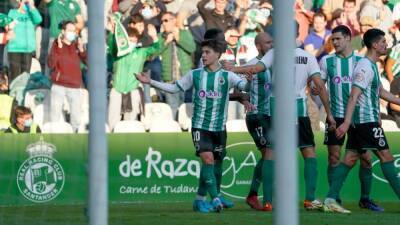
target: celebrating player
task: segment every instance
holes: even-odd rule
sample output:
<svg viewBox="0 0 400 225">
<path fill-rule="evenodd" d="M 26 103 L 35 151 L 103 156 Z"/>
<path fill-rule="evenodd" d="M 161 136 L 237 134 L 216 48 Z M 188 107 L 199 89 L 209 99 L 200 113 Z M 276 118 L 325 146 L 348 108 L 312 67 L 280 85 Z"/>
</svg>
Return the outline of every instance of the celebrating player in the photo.
<svg viewBox="0 0 400 225">
<path fill-rule="evenodd" d="M 220 212 L 223 207 L 233 207 L 232 203 L 221 196 L 218 192 L 222 177 L 222 163 L 226 153 L 226 132 L 225 128 L 229 98 L 229 92 L 230 88 L 236 88 L 239 90 L 249 90 L 249 83 L 233 73 L 222 69 L 218 61 L 220 56 L 226 50 L 226 43 L 216 40 L 210 39 L 202 42 L 202 59 L 204 67 L 197 69 L 191 71 L 174 84 L 163 83 L 152 80 L 142 74 L 136 76 L 141 82 L 150 84 L 157 88 L 171 93 L 175 93 L 181 91 L 185 91 L 193 87 L 194 89 L 194 111 L 192 119 L 192 135 L 193 141 L 196 151 L 196 155 L 200 157 L 202 161 L 198 190 L 196 199 L 193 204 L 194 210 L 205 213 L 212 211 Z M 211 208 L 206 199 L 207 191 L 212 199 L 211 204 Z"/>
</svg>

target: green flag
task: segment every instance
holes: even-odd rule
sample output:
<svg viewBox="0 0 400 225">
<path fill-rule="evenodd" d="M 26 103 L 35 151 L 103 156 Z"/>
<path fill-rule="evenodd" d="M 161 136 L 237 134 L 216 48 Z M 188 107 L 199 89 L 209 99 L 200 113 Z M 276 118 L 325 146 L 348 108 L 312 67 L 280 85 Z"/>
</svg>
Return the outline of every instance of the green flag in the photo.
<svg viewBox="0 0 400 225">
<path fill-rule="evenodd" d="M 115 23 L 115 29 L 114 33 L 117 47 L 117 56 L 120 57 L 125 55 L 129 53 L 131 50 L 129 43 L 129 38 L 127 33 L 125 29 L 120 20 L 121 20 L 121 14 L 117 12 L 113 14 L 113 18 Z"/>
</svg>

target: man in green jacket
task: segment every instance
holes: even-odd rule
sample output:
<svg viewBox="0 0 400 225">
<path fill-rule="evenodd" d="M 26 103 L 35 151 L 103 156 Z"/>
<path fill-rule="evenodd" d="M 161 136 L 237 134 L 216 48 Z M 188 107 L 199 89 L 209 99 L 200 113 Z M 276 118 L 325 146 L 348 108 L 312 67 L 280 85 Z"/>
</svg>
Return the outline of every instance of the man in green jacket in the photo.
<svg viewBox="0 0 400 225">
<path fill-rule="evenodd" d="M 192 57 L 196 49 L 196 46 L 191 32 L 188 30 L 179 29 L 177 25 L 176 16 L 170 12 L 165 12 L 161 18 L 163 32 L 158 35 L 160 42 L 160 54 L 162 58 L 162 82 L 173 83 L 192 69 L 193 65 L 193 61 Z M 180 92 L 175 94 L 165 93 L 166 103 L 171 106 L 174 118 L 176 120 L 179 106 L 184 102 L 185 92 Z M 188 93 L 191 94 L 191 89 Z"/>
<path fill-rule="evenodd" d="M 113 62 L 113 71 L 112 88 L 110 94 L 108 119 L 108 123 L 111 130 L 113 129 L 115 125 L 121 118 L 121 114 L 122 96 L 125 95 L 130 94 L 131 97 L 132 107 L 131 117 L 136 117 L 140 112 L 140 94 L 138 87 L 140 82 L 136 79 L 135 74 L 140 74 L 143 70 L 143 66 L 145 62 L 151 55 L 156 54 L 159 48 L 159 44 L 157 36 L 157 32 L 154 26 L 148 25 L 148 31 L 149 35 L 154 41 L 150 47 L 143 47 L 139 46 L 138 41 L 140 39 L 140 35 L 136 28 L 128 27 L 126 31 L 129 41 L 129 53 L 118 56 L 118 44 L 123 45 L 121 41 L 117 41 L 120 35 L 114 35 L 114 31 L 117 31 L 120 24 L 114 22 L 111 29 L 112 31 L 108 37 L 108 50 Z M 120 32 L 115 32 L 117 34 Z"/>
</svg>

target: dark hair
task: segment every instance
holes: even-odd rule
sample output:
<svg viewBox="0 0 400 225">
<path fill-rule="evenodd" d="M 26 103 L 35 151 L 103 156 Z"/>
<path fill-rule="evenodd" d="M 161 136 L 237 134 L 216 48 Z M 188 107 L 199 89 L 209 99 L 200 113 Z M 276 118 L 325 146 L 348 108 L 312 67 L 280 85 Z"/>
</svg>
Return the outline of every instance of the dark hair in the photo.
<svg viewBox="0 0 400 225">
<path fill-rule="evenodd" d="M 356 5 L 356 0 L 344 0 L 343 3 L 343 7 L 346 2 L 348 3 L 352 3 Z"/>
<path fill-rule="evenodd" d="M 133 23 L 135 24 L 143 22 L 144 24 L 144 19 L 142 15 L 138 13 L 137 13 L 133 15 L 129 18 L 129 23 Z"/>
<path fill-rule="evenodd" d="M 321 12 L 318 12 L 314 14 L 313 19 L 313 21 L 316 17 L 320 17 L 324 18 L 325 22 L 327 19 L 327 18 L 325 14 Z"/>
<path fill-rule="evenodd" d="M 344 25 L 339 25 L 337 26 L 333 29 L 331 33 L 334 34 L 332 33 L 337 33 L 339 32 L 343 34 L 345 36 L 351 37 L 351 31 L 348 26 Z"/>
<path fill-rule="evenodd" d="M 139 39 L 141 38 L 141 36 L 139 32 L 136 28 L 131 27 L 127 27 L 126 31 L 129 37 L 135 37 Z"/>
<path fill-rule="evenodd" d="M 373 46 L 371 45 L 382 38 L 381 37 L 385 36 L 385 34 L 382 30 L 374 28 L 373 28 L 371 29 L 370 29 L 365 33 L 363 37 L 363 41 L 366 47 L 369 49 Z"/>
<path fill-rule="evenodd" d="M 205 47 L 205 46 L 209 47 L 215 51 L 222 54 L 223 53 L 226 51 L 227 45 L 225 41 L 223 42 L 216 40 L 212 39 L 208 39 L 201 42 L 201 47 Z"/>
<path fill-rule="evenodd" d="M 70 20 L 66 20 L 61 22 L 60 21 L 59 28 L 59 29 L 64 30 L 65 30 L 67 25 L 70 24 L 76 24 L 72 21 Z"/>
<path fill-rule="evenodd" d="M 210 28 L 212 29 L 208 29 L 205 33 L 204 36 L 204 40 L 208 40 L 210 39 L 222 41 L 226 41 L 225 40 L 224 32 L 220 29 L 216 28 Z"/>
<path fill-rule="evenodd" d="M 6 85 L 8 84 L 8 80 L 7 71 L 5 70 L 1 70 L 0 73 L 0 85 Z"/>
<path fill-rule="evenodd" d="M 24 106 L 17 106 L 15 109 L 15 118 L 18 118 L 24 115 L 32 114 L 32 111 L 28 108 Z"/>
<path fill-rule="evenodd" d="M 172 12 L 168 11 L 161 13 L 160 19 L 161 18 L 165 15 L 169 15 L 174 17 L 175 18 L 178 16 Z"/>
</svg>

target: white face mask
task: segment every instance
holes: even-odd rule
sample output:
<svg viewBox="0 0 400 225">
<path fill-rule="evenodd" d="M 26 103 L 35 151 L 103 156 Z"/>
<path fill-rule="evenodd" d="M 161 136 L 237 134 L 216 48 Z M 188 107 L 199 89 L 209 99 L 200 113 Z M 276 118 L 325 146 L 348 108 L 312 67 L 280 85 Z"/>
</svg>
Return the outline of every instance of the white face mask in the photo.
<svg viewBox="0 0 400 225">
<path fill-rule="evenodd" d="M 133 42 L 131 41 L 130 40 L 129 45 L 131 48 L 132 49 L 137 48 L 135 47 L 139 47 L 138 46 L 137 42 Z"/>
<path fill-rule="evenodd" d="M 153 16 L 153 12 L 150 7 L 144 7 L 146 8 L 142 9 L 141 14 L 144 18 L 145 19 L 147 20 L 152 18 Z"/>
<path fill-rule="evenodd" d="M 74 32 L 67 31 L 65 35 L 67 40 L 71 42 L 73 42 L 76 38 L 76 33 Z"/>
<path fill-rule="evenodd" d="M 31 119 L 24 121 L 24 126 L 26 127 L 30 127 L 31 126 L 33 122 L 32 119 Z"/>
</svg>

